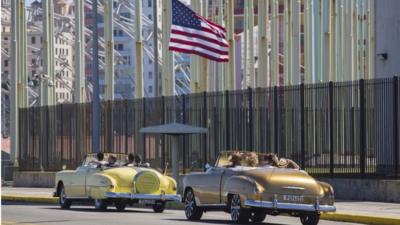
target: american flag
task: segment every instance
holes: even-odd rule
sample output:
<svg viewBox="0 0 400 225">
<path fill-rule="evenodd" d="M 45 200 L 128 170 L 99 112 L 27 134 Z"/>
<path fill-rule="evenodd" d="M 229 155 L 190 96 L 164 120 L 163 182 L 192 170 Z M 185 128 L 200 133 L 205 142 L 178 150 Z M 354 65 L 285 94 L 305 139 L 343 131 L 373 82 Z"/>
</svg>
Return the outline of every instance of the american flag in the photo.
<svg viewBox="0 0 400 225">
<path fill-rule="evenodd" d="M 172 19 L 169 50 L 191 54 L 195 54 L 218 62 L 225 62 L 229 60 L 228 55 L 229 45 L 225 38 L 226 29 L 225 28 L 198 15 L 193 11 L 178 0 L 172 0 Z"/>
</svg>

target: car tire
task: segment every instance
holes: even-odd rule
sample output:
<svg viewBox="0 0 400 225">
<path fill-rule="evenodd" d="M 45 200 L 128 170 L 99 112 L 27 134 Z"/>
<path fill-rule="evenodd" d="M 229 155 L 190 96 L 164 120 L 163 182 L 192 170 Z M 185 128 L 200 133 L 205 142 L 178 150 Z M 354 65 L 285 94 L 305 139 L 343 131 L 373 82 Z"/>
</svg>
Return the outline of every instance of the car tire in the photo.
<svg viewBox="0 0 400 225">
<path fill-rule="evenodd" d="M 237 223 L 248 223 L 250 218 L 251 214 L 250 210 L 242 207 L 241 198 L 240 200 L 240 195 L 236 194 L 235 194 L 231 196 L 230 201 L 230 211 L 232 222 Z"/>
<path fill-rule="evenodd" d="M 115 206 L 117 211 L 121 212 L 125 210 L 126 206 L 126 203 L 122 200 L 118 200 L 116 201 L 115 202 Z"/>
<path fill-rule="evenodd" d="M 94 202 L 95 208 L 98 210 L 103 211 L 107 209 L 108 205 L 108 200 L 106 199 L 95 199 Z"/>
<path fill-rule="evenodd" d="M 165 210 L 166 202 L 164 201 L 156 201 L 154 205 L 152 205 L 153 211 L 153 212 L 157 213 L 161 213 Z"/>
<path fill-rule="evenodd" d="M 200 220 L 203 214 L 203 210 L 196 205 L 195 197 L 194 193 L 192 189 L 188 189 L 185 194 L 184 198 L 185 210 L 185 214 L 188 220 Z"/>
<path fill-rule="evenodd" d="M 304 215 L 300 215 L 300 220 L 303 225 L 317 225 L 319 221 L 320 217 L 320 215 L 318 214 L 302 214 Z"/>
<path fill-rule="evenodd" d="M 250 221 L 254 223 L 260 223 L 264 221 L 267 215 L 267 213 L 262 210 L 257 209 L 253 209 L 255 210 L 252 210 L 250 217 Z"/>
<path fill-rule="evenodd" d="M 71 207 L 72 201 L 68 199 L 67 198 L 63 184 L 60 184 L 59 189 L 59 203 L 61 208 L 64 209 L 69 209 Z"/>
</svg>

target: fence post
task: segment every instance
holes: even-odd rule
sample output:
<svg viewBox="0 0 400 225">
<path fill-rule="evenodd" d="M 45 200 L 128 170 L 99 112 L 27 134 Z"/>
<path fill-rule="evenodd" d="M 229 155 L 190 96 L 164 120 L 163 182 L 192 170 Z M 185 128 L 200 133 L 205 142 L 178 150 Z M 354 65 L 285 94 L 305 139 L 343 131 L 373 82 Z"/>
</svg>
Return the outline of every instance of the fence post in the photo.
<svg viewBox="0 0 400 225">
<path fill-rule="evenodd" d="M 333 177 L 334 171 L 334 140 L 333 142 L 334 136 L 334 110 L 333 85 L 333 81 L 329 82 L 329 124 L 330 122 L 329 129 L 330 129 L 329 134 L 330 136 L 329 141 L 330 161 L 330 176 Z"/>
<path fill-rule="evenodd" d="M 225 118 L 225 122 L 226 130 L 225 128 L 226 140 L 226 150 L 230 150 L 230 134 L 229 132 L 230 128 L 229 124 L 230 120 L 229 115 L 229 92 L 227 89 L 225 92 L 225 114 L 226 114 Z"/>
<path fill-rule="evenodd" d="M 279 126 L 278 119 L 278 87 L 276 86 L 274 86 L 274 137 L 275 147 L 274 151 L 277 155 L 278 151 L 278 145 L 279 147 L 278 140 L 279 142 L 278 133 L 278 124 Z"/>
<path fill-rule="evenodd" d="M 301 168 L 304 169 L 305 169 L 305 129 L 305 88 L 304 83 L 301 83 L 300 88 L 300 98 L 301 116 L 301 156 Z"/>
<path fill-rule="evenodd" d="M 142 98 L 142 110 L 143 110 L 142 112 L 143 114 L 142 127 L 145 127 L 146 125 L 146 98 Z M 142 147 L 143 145 L 143 161 L 146 161 L 146 134 L 142 134 L 143 143 Z"/>
<path fill-rule="evenodd" d="M 182 135 L 183 143 L 183 149 L 182 153 L 183 161 L 183 174 L 186 174 L 186 149 L 189 149 L 187 148 L 186 147 L 186 135 Z M 186 106 L 185 102 L 186 98 L 185 99 L 186 95 L 184 93 L 182 96 L 182 121 L 184 125 L 186 122 Z"/>
<path fill-rule="evenodd" d="M 128 100 L 126 99 L 124 100 L 125 114 L 125 154 L 128 154 L 128 141 L 129 133 L 128 120 L 129 122 L 128 113 Z"/>
<path fill-rule="evenodd" d="M 394 121 L 393 121 L 394 149 L 394 167 L 395 177 L 398 177 L 399 171 L 399 147 L 400 149 L 399 142 L 399 104 L 398 106 L 399 100 L 399 80 L 397 76 L 394 76 L 393 79 L 393 117 Z"/>
<path fill-rule="evenodd" d="M 204 109 L 203 117 L 204 127 L 208 129 L 207 112 L 207 92 L 204 91 L 203 94 L 203 111 Z M 204 156 L 203 154 L 204 159 L 204 163 L 203 167 L 204 169 L 207 162 L 207 135 L 205 134 L 203 134 L 204 142 L 204 147 L 203 145 L 204 151 Z"/>
<path fill-rule="evenodd" d="M 365 112 L 366 114 L 365 107 L 365 81 L 364 79 L 360 79 L 359 86 L 360 95 L 359 93 L 360 111 L 360 160 L 360 173 L 361 177 L 365 177 L 365 171 L 366 141 L 366 123 L 365 116 L 366 118 Z"/>
<path fill-rule="evenodd" d="M 162 150 L 161 148 L 162 156 L 162 168 L 164 169 L 166 165 L 165 148 L 165 135 L 162 135 L 161 138 L 161 146 Z M 161 106 L 162 108 L 161 113 L 162 111 L 162 124 L 166 123 L 165 122 L 165 96 L 162 96 L 161 98 L 162 102 Z"/>
<path fill-rule="evenodd" d="M 249 139 L 248 137 L 249 145 L 249 150 L 253 150 L 254 146 L 253 145 L 253 133 L 254 129 L 253 118 L 253 100 L 252 95 L 253 89 L 250 87 L 248 87 L 248 92 L 249 110 Z"/>
</svg>

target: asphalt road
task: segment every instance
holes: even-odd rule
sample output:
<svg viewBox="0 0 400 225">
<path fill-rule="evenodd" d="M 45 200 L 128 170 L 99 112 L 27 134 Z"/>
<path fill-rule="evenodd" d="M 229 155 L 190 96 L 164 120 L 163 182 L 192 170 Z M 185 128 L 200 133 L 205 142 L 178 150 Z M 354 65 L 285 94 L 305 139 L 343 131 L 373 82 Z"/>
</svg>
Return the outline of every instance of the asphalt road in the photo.
<svg viewBox="0 0 400 225">
<path fill-rule="evenodd" d="M 124 212 L 117 212 L 113 207 L 105 212 L 101 212 L 95 211 L 93 206 L 73 206 L 68 210 L 63 210 L 54 205 L 43 205 L 23 203 L 17 203 L 3 202 L 1 211 L 2 215 L 1 223 L 6 225 L 13 224 L 35 225 L 42 224 L 46 225 L 57 224 L 93 224 L 97 225 L 106 224 L 118 225 L 119 224 L 150 225 L 197 225 L 199 224 L 204 225 L 209 224 L 213 225 L 224 224 L 230 224 L 230 218 L 229 214 L 221 212 L 208 212 L 204 214 L 201 221 L 193 222 L 187 221 L 182 210 L 167 210 L 160 214 L 153 213 L 151 209 L 133 208 L 129 208 Z M 296 225 L 301 224 L 298 218 L 283 216 L 268 216 L 263 224 L 276 225 Z M 319 225 L 357 225 L 353 223 L 346 223 L 320 220 Z"/>
</svg>

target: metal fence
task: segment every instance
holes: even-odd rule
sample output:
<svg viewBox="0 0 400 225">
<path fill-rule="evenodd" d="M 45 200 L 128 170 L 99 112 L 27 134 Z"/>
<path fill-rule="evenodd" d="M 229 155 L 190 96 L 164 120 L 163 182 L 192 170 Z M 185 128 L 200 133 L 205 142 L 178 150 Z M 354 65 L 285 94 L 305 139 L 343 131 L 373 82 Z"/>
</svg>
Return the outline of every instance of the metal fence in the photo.
<svg viewBox="0 0 400 225">
<path fill-rule="evenodd" d="M 382 178 L 399 177 L 399 114 L 399 79 L 395 77 L 387 79 L 365 80 L 347 82 L 262 88 L 232 91 L 192 94 L 173 97 L 163 97 L 103 102 L 101 122 L 101 151 L 106 152 L 140 153 L 153 167 L 162 169 L 171 157 L 169 138 L 158 135 L 144 135 L 139 133 L 140 128 L 174 121 L 208 128 L 208 134 L 185 136 L 180 138 L 180 163 L 181 171 L 185 172 L 202 169 L 205 162 L 213 163 L 219 151 L 236 149 L 261 152 L 275 152 L 281 157 L 292 158 L 313 175 L 332 177 L 373 177 Z M 66 167 L 72 169 L 79 165 L 85 153 L 92 152 L 91 139 L 91 108 L 89 103 L 28 108 L 20 109 L 20 150 L 19 161 L 21 170 L 35 170 L 56 171 Z"/>
</svg>

